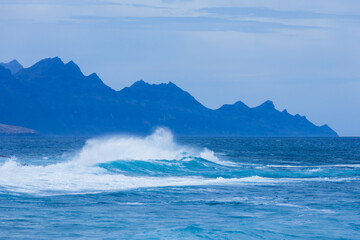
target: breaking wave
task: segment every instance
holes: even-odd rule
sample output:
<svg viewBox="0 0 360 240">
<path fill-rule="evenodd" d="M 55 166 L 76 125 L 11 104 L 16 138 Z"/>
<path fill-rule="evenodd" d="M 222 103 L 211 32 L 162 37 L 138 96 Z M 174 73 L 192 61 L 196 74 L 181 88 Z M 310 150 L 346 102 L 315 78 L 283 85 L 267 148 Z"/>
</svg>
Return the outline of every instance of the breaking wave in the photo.
<svg viewBox="0 0 360 240">
<path fill-rule="evenodd" d="M 192 186 L 207 185 L 258 184 L 273 184 L 304 181 L 347 181 L 360 180 L 356 177 L 348 176 L 344 170 L 344 166 L 339 166 L 339 173 L 329 174 L 325 171 L 306 169 L 294 173 L 286 169 L 292 166 L 285 166 L 265 165 L 261 167 L 246 165 L 219 158 L 214 152 L 205 148 L 201 149 L 176 144 L 170 131 L 159 128 L 151 135 L 146 137 L 118 136 L 103 138 L 89 139 L 81 150 L 70 159 L 59 163 L 44 166 L 34 165 L 23 165 L 15 158 L 9 159 L 0 166 L 0 192 L 7 192 L 24 193 L 45 195 L 60 194 L 77 194 L 124 190 L 143 187 Z M 285 170 L 279 169 L 274 172 L 268 172 L 274 168 L 285 168 Z"/>
<path fill-rule="evenodd" d="M 128 136 L 129 137 L 117 136 L 105 138 L 90 139 L 76 157 L 72 161 L 80 164 L 89 165 L 119 160 L 137 160 L 148 161 L 150 162 L 156 160 L 182 160 L 197 157 L 206 159 L 217 163 L 226 164 L 226 162 L 222 162 L 215 156 L 213 152 L 205 148 L 200 151 L 192 148 L 176 144 L 170 131 L 160 128 L 151 135 L 145 138 Z"/>
</svg>

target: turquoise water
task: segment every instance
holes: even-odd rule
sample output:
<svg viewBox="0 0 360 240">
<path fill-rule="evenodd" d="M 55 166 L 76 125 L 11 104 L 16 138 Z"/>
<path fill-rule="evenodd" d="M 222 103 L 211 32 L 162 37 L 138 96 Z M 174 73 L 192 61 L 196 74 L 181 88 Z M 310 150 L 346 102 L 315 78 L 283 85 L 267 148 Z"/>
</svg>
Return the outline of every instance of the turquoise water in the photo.
<svg viewBox="0 0 360 240">
<path fill-rule="evenodd" d="M 0 239 L 25 239 L 73 238 L 80 239 L 360 239 L 360 138 L 174 138 L 167 130 L 159 129 L 153 135 L 145 137 L 113 136 L 92 139 L 63 137 L 0 137 L 0 154 L 7 158 L 0 158 Z"/>
</svg>

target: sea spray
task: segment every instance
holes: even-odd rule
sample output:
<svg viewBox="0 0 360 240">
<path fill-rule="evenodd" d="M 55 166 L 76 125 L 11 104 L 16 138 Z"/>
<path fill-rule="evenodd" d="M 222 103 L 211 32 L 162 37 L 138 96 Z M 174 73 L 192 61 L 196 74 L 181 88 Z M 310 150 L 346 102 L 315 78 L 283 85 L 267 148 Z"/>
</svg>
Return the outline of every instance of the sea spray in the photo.
<svg viewBox="0 0 360 240">
<path fill-rule="evenodd" d="M 212 151 L 206 148 L 197 148 L 176 143 L 170 131 L 160 128 L 148 137 L 117 136 L 89 139 L 85 144 L 74 156 L 54 164 L 42 165 L 21 164 L 15 157 L 9 159 L 0 166 L 0 190 L 17 193 L 28 193 L 42 195 L 95 193 L 97 192 L 118 191 L 135 188 L 150 187 L 185 186 L 208 185 L 257 184 L 276 184 L 315 181 L 338 182 L 358 180 L 359 169 L 357 164 L 351 165 L 330 165 L 316 166 L 316 171 L 312 171 L 312 167 L 306 166 L 284 165 L 280 166 L 272 164 L 244 164 L 239 161 L 235 162 L 220 158 Z M 43 161 L 51 162 L 51 158 Z"/>
<path fill-rule="evenodd" d="M 157 160 L 168 160 L 181 159 L 186 154 L 196 154 L 189 148 L 175 144 L 172 133 L 162 128 L 158 128 L 152 135 L 143 138 L 130 136 L 115 136 L 104 138 L 97 138 L 88 140 L 83 148 L 79 153 L 72 161 L 89 165 L 94 165 L 92 164 L 119 160 L 142 160 L 146 161 Z"/>
<path fill-rule="evenodd" d="M 200 177 L 188 176 L 190 177 L 150 177 L 142 176 L 132 177 L 125 174 L 115 174 L 99 166 L 98 164 L 115 161 L 145 161 L 149 162 L 166 160 L 173 161 L 188 161 L 203 157 L 204 158 L 209 157 L 208 161 L 220 162 L 213 152 L 207 149 L 200 150 L 176 144 L 170 131 L 160 128 L 151 135 L 143 138 L 130 136 L 115 136 L 104 138 L 97 138 L 88 140 L 83 148 L 72 158 L 59 163 L 44 166 L 32 165 L 23 165 L 17 162 L 15 158 L 9 160 L 0 166 L 0 185 L 8 191 L 32 193 L 50 194 L 59 193 L 84 193 L 102 191 L 112 191 L 140 187 L 176 186 L 189 185 L 214 184 L 225 181 L 222 179 L 204 179 Z"/>
</svg>

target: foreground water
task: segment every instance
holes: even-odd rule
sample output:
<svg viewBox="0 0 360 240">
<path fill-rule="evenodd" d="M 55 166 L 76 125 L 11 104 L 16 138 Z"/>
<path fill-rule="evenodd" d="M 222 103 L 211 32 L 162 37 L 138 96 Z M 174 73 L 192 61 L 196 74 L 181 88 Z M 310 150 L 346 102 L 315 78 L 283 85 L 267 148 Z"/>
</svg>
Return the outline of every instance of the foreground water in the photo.
<svg viewBox="0 0 360 240">
<path fill-rule="evenodd" d="M 144 138 L 119 136 L 94 139 L 55 137 L 0 137 L 0 154 L 9 157 L 0 159 L 0 238 L 19 239 L 80 238 L 85 239 L 269 239 L 360 239 L 360 138 L 182 138 L 174 140 L 170 132 L 160 129 L 155 134 Z"/>
</svg>

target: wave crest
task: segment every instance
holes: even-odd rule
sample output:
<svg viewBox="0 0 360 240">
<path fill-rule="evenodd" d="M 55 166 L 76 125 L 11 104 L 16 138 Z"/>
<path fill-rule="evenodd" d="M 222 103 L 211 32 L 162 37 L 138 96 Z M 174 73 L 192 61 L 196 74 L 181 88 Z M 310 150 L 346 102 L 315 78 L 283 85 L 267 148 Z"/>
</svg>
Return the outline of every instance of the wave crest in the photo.
<svg viewBox="0 0 360 240">
<path fill-rule="evenodd" d="M 196 150 L 189 147 L 182 146 L 175 143 L 173 136 L 170 131 L 159 127 L 153 134 L 144 138 L 129 136 L 115 136 L 104 138 L 89 139 L 83 148 L 72 161 L 88 165 L 92 165 L 100 163 L 123 160 L 139 160 L 143 161 L 164 160 L 179 160 L 188 157 L 198 157 L 219 163 L 220 161 L 213 152 L 205 148 L 201 151 Z"/>
<path fill-rule="evenodd" d="M 160 128 L 151 135 L 146 137 L 116 136 L 88 140 L 85 145 L 74 157 L 63 162 L 44 166 L 34 165 L 22 165 L 14 157 L 8 160 L 0 166 L 0 192 L 15 192 L 45 195 L 59 194 L 92 193 L 108 191 L 116 191 L 144 187 L 188 186 L 203 185 L 256 184 L 276 184 L 292 182 L 315 181 L 358 181 L 357 165 L 350 169 L 348 165 L 334 165 L 330 168 L 325 167 L 324 171 L 309 171 L 309 168 L 294 168 L 285 165 L 263 165 L 260 169 L 257 165 L 228 162 L 218 158 L 213 151 L 206 149 L 198 149 L 176 143 L 171 132 Z"/>
</svg>

